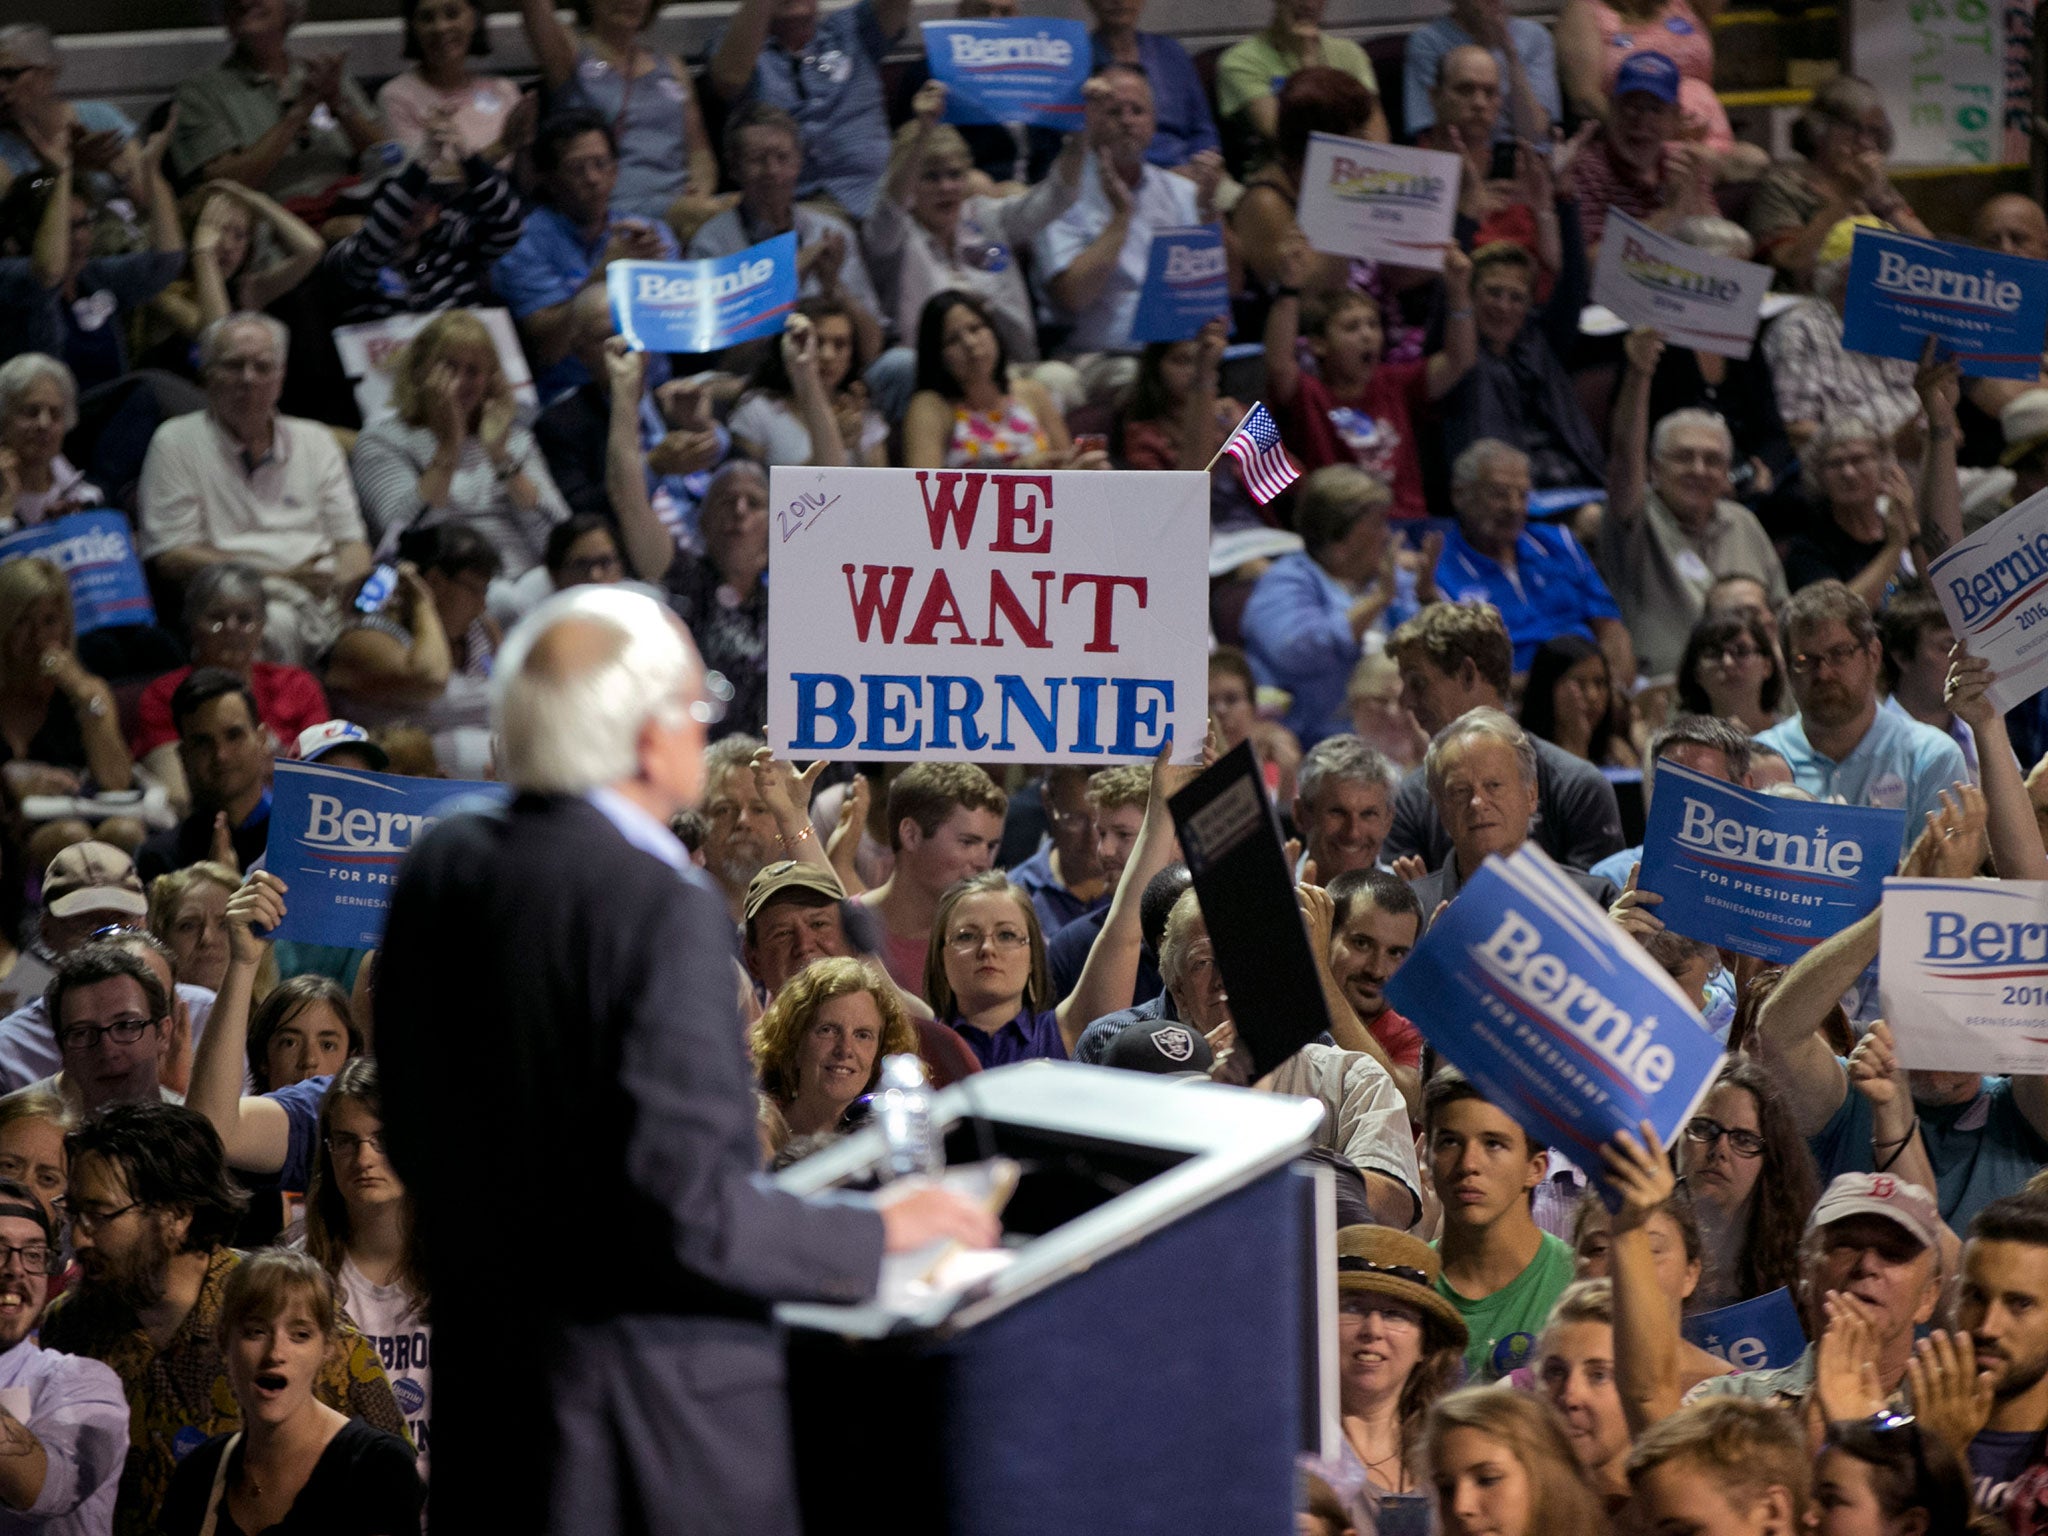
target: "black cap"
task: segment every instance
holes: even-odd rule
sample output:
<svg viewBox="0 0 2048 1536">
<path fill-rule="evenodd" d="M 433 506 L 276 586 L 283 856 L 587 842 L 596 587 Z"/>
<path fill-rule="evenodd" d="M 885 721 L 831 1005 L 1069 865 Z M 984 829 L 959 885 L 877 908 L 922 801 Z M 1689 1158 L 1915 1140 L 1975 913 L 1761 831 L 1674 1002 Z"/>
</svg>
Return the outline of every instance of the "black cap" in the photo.
<svg viewBox="0 0 2048 1536">
<path fill-rule="evenodd" d="M 1172 1020 L 1142 1020 L 1126 1027 L 1110 1041 L 1101 1059 L 1104 1066 L 1160 1074 L 1206 1077 L 1215 1060 L 1214 1052 L 1202 1034 L 1188 1025 Z"/>
</svg>

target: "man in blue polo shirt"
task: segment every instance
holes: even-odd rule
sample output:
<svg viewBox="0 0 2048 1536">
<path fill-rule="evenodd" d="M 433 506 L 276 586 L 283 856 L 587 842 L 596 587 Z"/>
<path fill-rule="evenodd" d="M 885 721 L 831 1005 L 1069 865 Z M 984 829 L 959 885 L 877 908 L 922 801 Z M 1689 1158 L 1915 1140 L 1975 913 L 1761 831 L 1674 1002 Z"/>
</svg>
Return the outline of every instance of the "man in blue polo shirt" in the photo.
<svg viewBox="0 0 2048 1536">
<path fill-rule="evenodd" d="M 1941 810 L 1940 792 L 1968 778 L 1961 751 L 1952 737 L 1898 712 L 1881 709 L 1877 692 L 1883 659 L 1876 625 L 1866 602 L 1839 581 L 1815 582 L 1792 595 L 1781 614 L 1792 688 L 1801 713 L 1759 735 L 1756 741 L 1783 754 L 1799 787 L 1824 800 L 1906 810 L 1902 851 L 1911 847 L 1929 812 Z"/>
<path fill-rule="evenodd" d="M 1447 534 L 1435 577 L 1439 590 L 1449 601 L 1489 603 L 1500 613 L 1514 645 L 1514 673 L 1526 674 L 1540 645 L 1560 634 L 1573 634 L 1600 644 L 1619 686 L 1631 685 L 1637 672 L 1632 644 L 1615 602 L 1587 555 L 1565 528 L 1527 523 L 1527 504 L 1531 482 L 1528 456 L 1499 439 L 1480 439 L 1460 454 L 1452 469 L 1452 498 L 1457 525 Z"/>
</svg>

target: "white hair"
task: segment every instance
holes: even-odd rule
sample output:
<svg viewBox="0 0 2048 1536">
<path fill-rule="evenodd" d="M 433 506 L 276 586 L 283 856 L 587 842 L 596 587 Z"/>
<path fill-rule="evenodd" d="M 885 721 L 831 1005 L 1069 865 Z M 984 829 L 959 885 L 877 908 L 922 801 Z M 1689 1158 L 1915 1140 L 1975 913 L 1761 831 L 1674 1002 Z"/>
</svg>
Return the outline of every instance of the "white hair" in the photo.
<svg viewBox="0 0 2048 1536">
<path fill-rule="evenodd" d="M 1497 438 L 1481 438 L 1471 444 L 1457 456 L 1452 467 L 1452 485 L 1454 492 L 1464 490 L 1482 480 L 1492 463 L 1517 459 L 1526 469 L 1530 461 L 1526 453 Z"/>
<path fill-rule="evenodd" d="M 1701 215 L 1686 218 L 1673 227 L 1671 234 L 1678 240 L 1708 252 L 1738 260 L 1750 260 L 1754 253 L 1754 239 L 1743 226 L 1731 220 L 1715 215 Z"/>
<path fill-rule="evenodd" d="M 282 322 L 268 314 L 254 311 L 243 310 L 233 312 L 207 325 L 200 334 L 197 345 L 198 361 L 202 372 L 211 367 L 226 344 L 226 337 L 235 327 L 254 326 L 261 328 L 270 339 L 280 372 L 286 367 L 288 359 L 289 330 Z"/>
<path fill-rule="evenodd" d="M 1425 755 L 1424 770 L 1426 788 L 1433 802 L 1441 800 L 1447 768 L 1445 759 L 1456 744 L 1470 737 L 1490 739 L 1515 751 L 1521 779 L 1525 785 L 1536 785 L 1539 778 L 1539 760 L 1532 740 L 1517 722 L 1503 711 L 1484 705 L 1470 710 L 1442 728 L 1432 740 Z"/>
<path fill-rule="evenodd" d="M 1721 439 L 1731 460 L 1734 456 L 1735 448 L 1733 437 L 1725 419 L 1716 413 L 1697 408 L 1683 408 L 1667 414 L 1657 422 L 1651 435 L 1650 452 L 1653 459 L 1661 456 L 1670 438 L 1675 432 L 1686 429 L 1710 429 Z"/>
<path fill-rule="evenodd" d="M 49 380 L 56 383 L 63 398 L 63 424 L 67 432 L 77 424 L 77 386 L 73 374 L 61 360 L 39 352 L 27 352 L 16 355 L 0 365 L 0 422 L 10 416 L 27 390 L 38 381 Z"/>
<path fill-rule="evenodd" d="M 518 789 L 573 794 L 635 777 L 639 771 L 639 737 L 647 724 L 677 725 L 703 681 L 702 667 L 688 633 L 660 601 L 622 586 L 586 585 L 567 589 L 544 600 L 513 629 L 495 658 L 490 714 L 500 777 Z M 574 625 L 583 643 L 545 644 L 558 628 Z"/>
</svg>

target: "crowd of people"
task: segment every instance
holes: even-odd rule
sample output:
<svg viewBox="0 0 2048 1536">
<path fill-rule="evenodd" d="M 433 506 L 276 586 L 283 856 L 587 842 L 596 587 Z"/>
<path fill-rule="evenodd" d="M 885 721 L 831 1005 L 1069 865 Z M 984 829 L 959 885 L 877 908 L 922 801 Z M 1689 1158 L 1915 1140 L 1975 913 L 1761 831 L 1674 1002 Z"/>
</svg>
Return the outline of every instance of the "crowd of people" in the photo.
<svg viewBox="0 0 2048 1536">
<path fill-rule="evenodd" d="M 1616 783 L 1652 792 L 1660 763 L 1773 794 L 1905 811 L 1901 870 L 1950 878 L 2048 879 L 2048 707 L 1999 712 L 1924 581 L 1929 560 L 2048 483 L 2048 387 L 1846 351 L 1841 316 L 1855 228 L 1930 233 L 1887 173 L 1893 128 L 1880 92 L 1847 75 L 1815 91 L 1782 162 L 1736 138 L 1712 88 L 1714 3 L 1568 1 L 1552 28 L 1473 0 L 1408 35 L 1399 101 L 1313 0 L 1289 0 L 1204 71 L 1131 0 L 1096 0 L 1081 126 L 949 125 L 946 87 L 907 67 L 909 0 L 739 0 L 702 62 L 652 44 L 653 0 L 518 7 L 537 79 L 497 74 L 474 0 L 399 0 L 407 68 L 375 87 L 301 31 L 305 0 L 225 0 L 226 54 L 143 123 L 59 89 L 64 52 L 41 26 L 0 26 L 0 533 L 105 510 L 125 518 L 154 603 L 151 623 L 79 626 L 65 569 L 37 555 L 0 560 L 0 1527 L 97 1533 L 416 1530 L 426 1498 L 432 1421 L 432 1237 L 384 1136 L 375 952 L 271 940 L 292 893 L 264 864 L 278 759 L 430 778 L 507 778 L 491 719 L 494 672 L 521 617 L 568 589 L 634 583 L 683 620 L 706 667 L 702 799 L 670 831 L 722 903 L 762 1170 L 787 1167 L 863 1123 L 886 1055 L 916 1054 L 936 1085 L 1031 1058 L 1188 1075 L 1323 1103 L 1318 1155 L 1337 1173 L 1341 1454 L 1302 1461 L 1300 1530 L 1769 1536 L 2048 1531 L 2048 1078 L 1902 1070 L 1875 984 L 1876 913 L 1779 968 L 1669 932 L 1638 880 Z M 1167 802 L 1200 765 L 789 764 L 768 749 L 769 467 L 780 465 L 1211 471 L 1209 755 L 1249 742 L 1286 829 L 1329 1032 L 1254 1082 Z M 1728 1061 L 1674 1146 L 1623 1134 L 1598 1168 L 1574 1167 L 1447 1064 L 1386 991 L 1403 960 L 1489 856 L 1540 847 L 1693 997 Z M 1581 329 L 1590 271 L 1614 208 L 1710 252 L 1767 262 L 1789 304 L 1744 359 Z M 1301 232 L 1302 168 L 1314 133 L 1417 143 L 1462 157 L 1455 240 L 1429 272 L 1319 253 Z M 611 262 L 728 256 L 793 233 L 801 298 L 780 337 L 693 357 L 630 349 L 606 297 Z M 1206 222 L 1222 229 L 1232 314 L 1171 343 L 1132 339 L 1154 234 Z M 1810 1343 L 1792 1365 L 1748 1370 L 1687 1341 L 1685 1318 L 1784 1290 Z M 1252 401 L 1267 402 L 1301 480 L 1264 501 L 1216 451 Z M 2048 259 L 2048 214 L 2006 194 L 1942 236 Z M 336 329 L 410 320 L 367 414 Z M 1015 16 L 1016 0 L 960 0 L 962 18 Z"/>
</svg>

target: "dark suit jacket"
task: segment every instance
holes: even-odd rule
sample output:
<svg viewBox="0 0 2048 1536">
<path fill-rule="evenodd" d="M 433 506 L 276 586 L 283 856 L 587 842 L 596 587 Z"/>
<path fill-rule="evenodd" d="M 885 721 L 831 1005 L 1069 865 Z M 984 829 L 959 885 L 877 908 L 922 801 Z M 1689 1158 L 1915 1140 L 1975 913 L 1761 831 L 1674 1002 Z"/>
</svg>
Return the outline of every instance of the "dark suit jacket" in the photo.
<svg viewBox="0 0 2048 1536">
<path fill-rule="evenodd" d="M 760 1177 L 755 1104 L 737 1011 L 732 924 L 716 890 L 628 843 L 601 812 L 580 798 L 522 795 L 501 812 L 455 816 L 435 827 L 407 861 L 396 889 L 376 980 L 377 1044 L 389 1154 L 413 1196 L 436 1317 L 435 1494 L 438 1522 L 450 1529 L 539 1529 L 546 1509 L 539 1482 L 513 1478 L 507 1460 L 552 1449 L 558 1528 L 565 1484 L 606 1483 L 629 1510 L 657 1503 L 695 1512 L 698 1530 L 783 1529 L 780 1515 L 748 1501 L 788 1485 L 780 1341 L 768 1319 L 771 1299 L 862 1300 L 875 1287 L 882 1249 L 881 1219 L 869 1209 L 784 1195 Z"/>
<path fill-rule="evenodd" d="M 1596 766 L 1540 738 L 1531 737 L 1538 761 L 1539 812 L 1533 834 L 1539 846 L 1556 862 L 1585 870 L 1624 847 L 1620 811 L 1613 786 Z M 1387 865 L 1403 854 L 1420 854 L 1431 871 L 1439 869 L 1450 855 L 1450 840 L 1429 797 L 1422 767 L 1405 776 L 1395 798 L 1392 824 L 1380 856 Z"/>
</svg>

